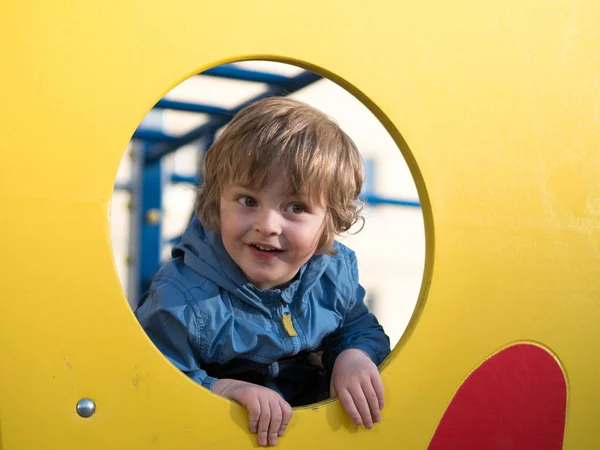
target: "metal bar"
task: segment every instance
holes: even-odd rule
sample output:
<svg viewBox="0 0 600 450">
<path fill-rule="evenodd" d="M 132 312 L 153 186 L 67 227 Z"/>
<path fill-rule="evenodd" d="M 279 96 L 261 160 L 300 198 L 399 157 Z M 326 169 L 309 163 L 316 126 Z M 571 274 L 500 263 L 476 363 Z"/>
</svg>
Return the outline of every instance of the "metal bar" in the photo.
<svg viewBox="0 0 600 450">
<path fill-rule="evenodd" d="M 264 72 L 243 69 L 234 65 L 229 64 L 227 65 L 222 65 L 205 71 L 198 75 L 205 75 L 223 78 L 233 79 L 237 80 L 263 83 L 282 86 L 289 82 L 290 78 L 285 76 Z"/>
<path fill-rule="evenodd" d="M 411 200 L 392 199 L 371 194 L 361 195 L 362 200 L 371 205 L 389 205 L 409 207 L 419 208 L 421 207 L 420 202 Z"/>
<path fill-rule="evenodd" d="M 215 116 L 230 116 L 230 113 L 227 109 L 209 105 L 177 101 L 166 99 L 162 99 L 155 104 L 154 108 L 159 109 L 168 109 L 173 110 L 207 114 Z"/>
<path fill-rule="evenodd" d="M 145 142 L 164 142 L 173 141 L 176 137 L 165 133 L 159 130 L 147 128 L 137 128 L 133 135 L 131 139 L 136 139 L 141 140 Z"/>
<path fill-rule="evenodd" d="M 198 185 L 199 181 L 198 176 L 186 176 L 173 173 L 170 177 L 170 181 L 173 183 L 185 183 L 189 184 Z"/>
<path fill-rule="evenodd" d="M 294 92 L 315 82 L 321 79 L 321 76 L 309 71 L 305 71 L 293 77 L 287 79 L 289 81 L 281 86 L 289 93 Z"/>
<path fill-rule="evenodd" d="M 365 181 L 363 185 L 363 190 L 362 195 L 371 195 L 375 190 L 375 163 L 373 158 L 367 156 L 363 158 L 365 174 Z"/>
<path fill-rule="evenodd" d="M 162 192 L 163 188 L 162 167 L 162 162 L 159 160 L 144 164 L 142 169 L 141 198 L 141 204 L 138 212 L 139 216 L 140 230 L 139 261 L 138 266 L 139 274 L 137 280 L 139 284 L 138 291 L 141 294 L 145 293 L 149 288 L 152 278 L 160 265 L 162 242 L 161 230 L 162 226 Z"/>
<path fill-rule="evenodd" d="M 179 137 L 167 142 L 155 144 L 146 154 L 146 161 L 147 163 L 158 160 L 181 147 L 215 132 L 218 128 L 227 123 L 229 119 L 225 119 L 221 117 L 217 117 Z"/>
</svg>

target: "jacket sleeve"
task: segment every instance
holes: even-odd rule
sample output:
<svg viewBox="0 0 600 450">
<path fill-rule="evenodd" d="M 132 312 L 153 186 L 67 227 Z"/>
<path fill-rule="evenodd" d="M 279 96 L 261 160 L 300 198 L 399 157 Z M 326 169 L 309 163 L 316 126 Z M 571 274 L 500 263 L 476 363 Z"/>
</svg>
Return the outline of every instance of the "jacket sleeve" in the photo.
<svg viewBox="0 0 600 450">
<path fill-rule="evenodd" d="M 379 365 L 391 351 L 388 337 L 374 315 L 368 311 L 368 307 L 364 304 L 365 290 L 358 282 L 358 269 L 355 255 L 352 251 L 348 257 L 352 278 L 355 282 L 354 298 L 350 302 L 343 323 L 339 328 L 325 338 L 322 343 L 323 355 L 323 362 L 327 370 L 331 372 L 337 356 L 345 350 L 353 348 L 362 350 L 367 353 L 375 364 Z"/>
<path fill-rule="evenodd" d="M 192 379 L 207 389 L 211 389 L 216 378 L 209 376 L 200 366 L 195 349 L 200 349 L 204 325 L 200 314 L 196 314 L 190 304 L 191 300 L 186 292 L 173 282 L 159 278 L 154 280 L 148 293 L 143 298 L 135 312 L 136 317 L 150 338 L 159 350 L 180 370 Z"/>
</svg>

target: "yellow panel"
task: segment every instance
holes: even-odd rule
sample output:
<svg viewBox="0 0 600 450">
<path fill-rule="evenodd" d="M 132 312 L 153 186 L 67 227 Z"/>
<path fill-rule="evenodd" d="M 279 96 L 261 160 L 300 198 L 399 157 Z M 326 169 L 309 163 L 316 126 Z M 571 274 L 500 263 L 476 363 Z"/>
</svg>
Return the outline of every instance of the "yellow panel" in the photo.
<svg viewBox="0 0 600 450">
<path fill-rule="evenodd" d="M 207 67 L 235 59 L 263 57 L 295 62 L 329 75 L 355 94 L 376 113 L 399 144 L 413 171 L 424 206 L 427 237 L 426 273 L 417 316 L 382 372 L 387 395 L 382 421 L 372 431 L 355 430 L 337 402 L 297 411 L 280 448 L 381 448 L 425 449 L 447 405 L 464 378 L 489 355 L 511 343 L 530 339 L 549 348 L 561 361 L 570 385 L 565 450 L 600 449 L 598 374 L 600 370 L 600 175 L 600 57 L 600 4 L 591 0 L 478 2 L 474 0 L 401 2 L 316 1 L 206 2 L 197 0 L 92 2 L 26 0 L 1 2 L 0 11 L 0 86 L 0 181 L 2 282 L 0 286 L 0 416 L 2 449 L 219 449 L 255 445 L 255 438 L 247 433 L 245 411 L 195 385 L 166 361 L 137 324 L 121 289 L 112 258 L 108 219 L 113 183 L 123 150 L 141 118 L 161 96 L 183 79 Z M 82 396 L 96 400 L 97 412 L 90 419 L 81 419 L 74 406 Z"/>
</svg>

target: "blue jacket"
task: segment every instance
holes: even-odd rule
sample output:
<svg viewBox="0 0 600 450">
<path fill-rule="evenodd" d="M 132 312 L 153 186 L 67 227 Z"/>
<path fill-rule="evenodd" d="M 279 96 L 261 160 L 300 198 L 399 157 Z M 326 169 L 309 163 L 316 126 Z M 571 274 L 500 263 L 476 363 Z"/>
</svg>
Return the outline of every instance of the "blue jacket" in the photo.
<svg viewBox="0 0 600 450">
<path fill-rule="evenodd" d="M 217 378 L 239 378 L 235 374 L 266 368 L 271 380 L 280 376 L 279 363 L 297 355 L 323 350 L 323 364 L 330 373 L 336 357 L 345 349 L 356 348 L 365 351 L 377 365 L 390 353 L 388 337 L 363 302 L 365 292 L 358 282 L 357 262 L 354 252 L 335 241 L 336 256 L 314 255 L 301 269 L 299 277 L 284 289 L 260 290 L 247 281 L 239 268 L 227 253 L 219 236 L 203 228 L 196 216 L 172 252 L 173 259 L 164 264 L 156 274 L 149 290 L 136 310 L 136 316 L 156 346 L 177 368 L 209 390 Z"/>
</svg>

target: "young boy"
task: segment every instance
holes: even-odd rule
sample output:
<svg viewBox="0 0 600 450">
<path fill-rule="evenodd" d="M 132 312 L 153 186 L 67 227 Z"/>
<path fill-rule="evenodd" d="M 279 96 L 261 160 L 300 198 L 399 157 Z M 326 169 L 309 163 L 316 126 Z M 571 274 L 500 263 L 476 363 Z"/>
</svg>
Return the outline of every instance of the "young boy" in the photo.
<svg viewBox="0 0 600 450">
<path fill-rule="evenodd" d="M 292 417 L 291 405 L 301 405 L 337 396 L 353 421 L 370 429 L 380 418 L 384 392 L 377 367 L 390 352 L 389 341 L 380 325 L 363 303 L 365 291 L 359 284 L 355 253 L 333 239 L 361 219 L 357 200 L 362 184 L 361 158 L 352 140 L 331 120 L 316 109 L 288 98 L 267 98 L 240 110 L 204 157 L 204 183 L 198 193 L 194 218 L 173 252 L 173 259 L 160 268 L 135 314 L 157 347 L 181 370 L 204 387 L 241 404 L 248 410 L 250 431 L 258 434 L 258 445 L 275 445 Z"/>
</svg>

